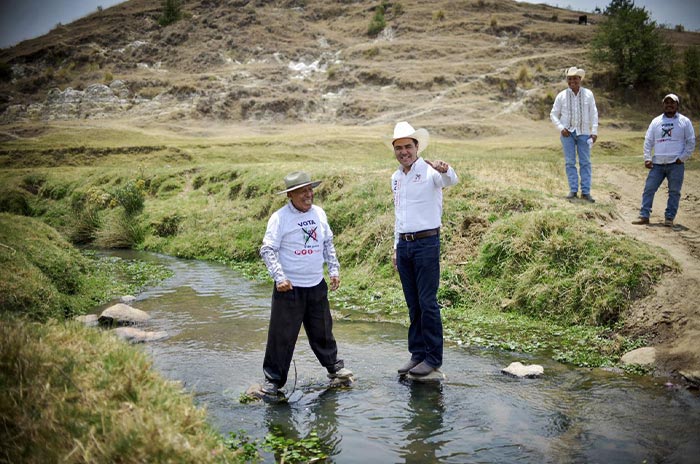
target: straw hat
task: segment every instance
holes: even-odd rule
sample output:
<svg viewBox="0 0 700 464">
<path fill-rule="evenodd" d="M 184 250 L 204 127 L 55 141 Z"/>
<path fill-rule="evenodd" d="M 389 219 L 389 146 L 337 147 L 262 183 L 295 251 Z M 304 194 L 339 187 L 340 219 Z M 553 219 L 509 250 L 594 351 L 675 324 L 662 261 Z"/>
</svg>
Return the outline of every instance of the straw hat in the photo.
<svg viewBox="0 0 700 464">
<path fill-rule="evenodd" d="M 300 171 L 289 173 L 284 179 L 286 189 L 281 191 L 277 192 L 277 194 L 281 194 L 301 188 L 310 185 L 314 188 L 318 186 L 322 181 L 312 181 L 310 176 L 307 172 Z"/>
<path fill-rule="evenodd" d="M 567 69 L 566 76 L 567 77 L 577 76 L 583 79 L 585 75 L 585 70 L 574 66 Z"/>
</svg>

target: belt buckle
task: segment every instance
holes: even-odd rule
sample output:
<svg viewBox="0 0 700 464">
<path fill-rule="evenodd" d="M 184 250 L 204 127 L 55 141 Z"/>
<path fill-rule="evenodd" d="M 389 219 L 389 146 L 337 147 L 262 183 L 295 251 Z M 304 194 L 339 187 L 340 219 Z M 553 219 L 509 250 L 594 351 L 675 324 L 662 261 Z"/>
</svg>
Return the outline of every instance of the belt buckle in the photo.
<svg viewBox="0 0 700 464">
<path fill-rule="evenodd" d="M 413 233 L 406 233 L 408 234 L 404 234 L 404 240 L 409 241 L 415 241 L 415 234 Z"/>
</svg>

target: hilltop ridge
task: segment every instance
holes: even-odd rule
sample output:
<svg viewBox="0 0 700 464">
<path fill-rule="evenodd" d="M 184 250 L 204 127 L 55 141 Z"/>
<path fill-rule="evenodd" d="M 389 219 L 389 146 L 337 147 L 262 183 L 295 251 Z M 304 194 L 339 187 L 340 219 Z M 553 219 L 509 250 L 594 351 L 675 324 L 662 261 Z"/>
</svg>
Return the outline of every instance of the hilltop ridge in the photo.
<svg viewBox="0 0 700 464">
<path fill-rule="evenodd" d="M 508 0 L 422 1 L 387 2 L 385 29 L 375 37 L 368 36 L 368 27 L 379 1 L 326 2 L 317 0 L 257 1 L 193 0 L 184 5 L 185 18 L 164 28 L 157 23 L 161 8 L 159 0 L 131 0 L 56 28 L 46 35 L 0 51 L 0 59 L 12 68 L 12 80 L 1 83 L 0 112 L 7 123 L 23 119 L 77 119 L 111 117 L 142 117 L 161 121 L 176 119 L 215 119 L 224 121 L 297 122 L 353 124 L 377 124 L 417 115 L 438 124 L 454 135 L 490 133 L 498 126 L 491 120 L 514 116 L 527 119 L 543 119 L 548 111 L 546 98 L 562 86 L 564 69 L 571 65 L 586 66 L 585 48 L 600 17 L 588 13 L 588 25 L 578 25 L 578 12 Z M 87 96 L 77 93 L 99 85 L 106 86 L 115 82 L 124 83 L 115 91 L 97 90 L 103 104 L 100 111 L 61 110 L 66 100 L 78 108 Z"/>
</svg>

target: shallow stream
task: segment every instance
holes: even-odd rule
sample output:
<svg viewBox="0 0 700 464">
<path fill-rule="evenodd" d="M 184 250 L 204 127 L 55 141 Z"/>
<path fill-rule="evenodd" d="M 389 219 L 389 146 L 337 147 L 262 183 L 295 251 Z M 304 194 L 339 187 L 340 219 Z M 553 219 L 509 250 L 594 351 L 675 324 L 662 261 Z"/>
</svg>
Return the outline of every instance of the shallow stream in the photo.
<svg viewBox="0 0 700 464">
<path fill-rule="evenodd" d="M 250 385 L 261 382 L 272 283 L 253 283 L 222 265 L 129 251 L 118 256 L 159 262 L 172 268 L 174 276 L 142 292 L 132 304 L 153 316 L 149 330 L 167 330 L 171 335 L 168 339 L 143 346 L 152 357 L 156 369 L 169 379 L 180 381 L 209 412 L 212 423 L 224 434 L 242 431 L 253 439 L 261 439 L 272 429 L 282 429 L 287 437 L 305 438 L 314 430 L 331 452 L 330 462 L 350 463 L 700 463 L 700 397 L 684 389 L 665 385 L 667 379 L 635 376 L 559 364 L 551 360 L 514 353 L 446 345 L 443 370 L 447 378 L 441 385 L 400 382 L 395 370 L 408 359 L 405 328 L 395 324 L 336 321 L 334 328 L 341 356 L 358 381 L 349 389 L 326 389 L 325 371 L 314 358 L 302 329 L 286 388 L 296 401 L 286 404 L 240 404 L 239 397 Z M 500 373 L 512 361 L 544 365 L 545 375 L 538 379 L 516 379 Z M 265 462 L 274 462 L 273 455 L 264 455 Z"/>
</svg>

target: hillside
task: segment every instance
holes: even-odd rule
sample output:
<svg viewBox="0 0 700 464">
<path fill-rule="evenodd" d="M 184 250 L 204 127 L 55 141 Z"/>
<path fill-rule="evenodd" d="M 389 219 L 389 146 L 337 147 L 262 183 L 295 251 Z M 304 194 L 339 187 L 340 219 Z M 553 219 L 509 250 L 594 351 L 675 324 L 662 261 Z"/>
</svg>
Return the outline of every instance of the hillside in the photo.
<svg viewBox="0 0 700 464">
<path fill-rule="evenodd" d="M 12 80 L 0 84 L 0 114 L 5 124 L 20 120 L 127 118 L 157 121 L 196 119 L 214 119 L 228 122 L 378 124 L 418 116 L 441 128 L 443 135 L 498 135 L 505 132 L 502 119 L 541 119 L 547 115 L 552 95 L 563 86 L 562 71 L 572 65 L 588 67 L 585 49 L 601 17 L 588 13 L 588 25 L 578 25 L 578 12 L 509 0 L 411 1 L 388 3 L 385 29 L 375 38 L 366 33 L 378 1 L 325 2 L 316 0 L 262 1 L 193 0 L 184 3 L 185 18 L 166 27 L 159 26 L 160 0 L 131 0 L 53 29 L 49 34 L 0 51 L 0 60 L 12 68 Z M 700 43 L 700 33 L 682 33 L 680 43 Z M 595 87 L 596 70 L 589 69 L 587 85 Z M 602 114 L 610 108 L 601 94 L 599 104 Z"/>
</svg>

